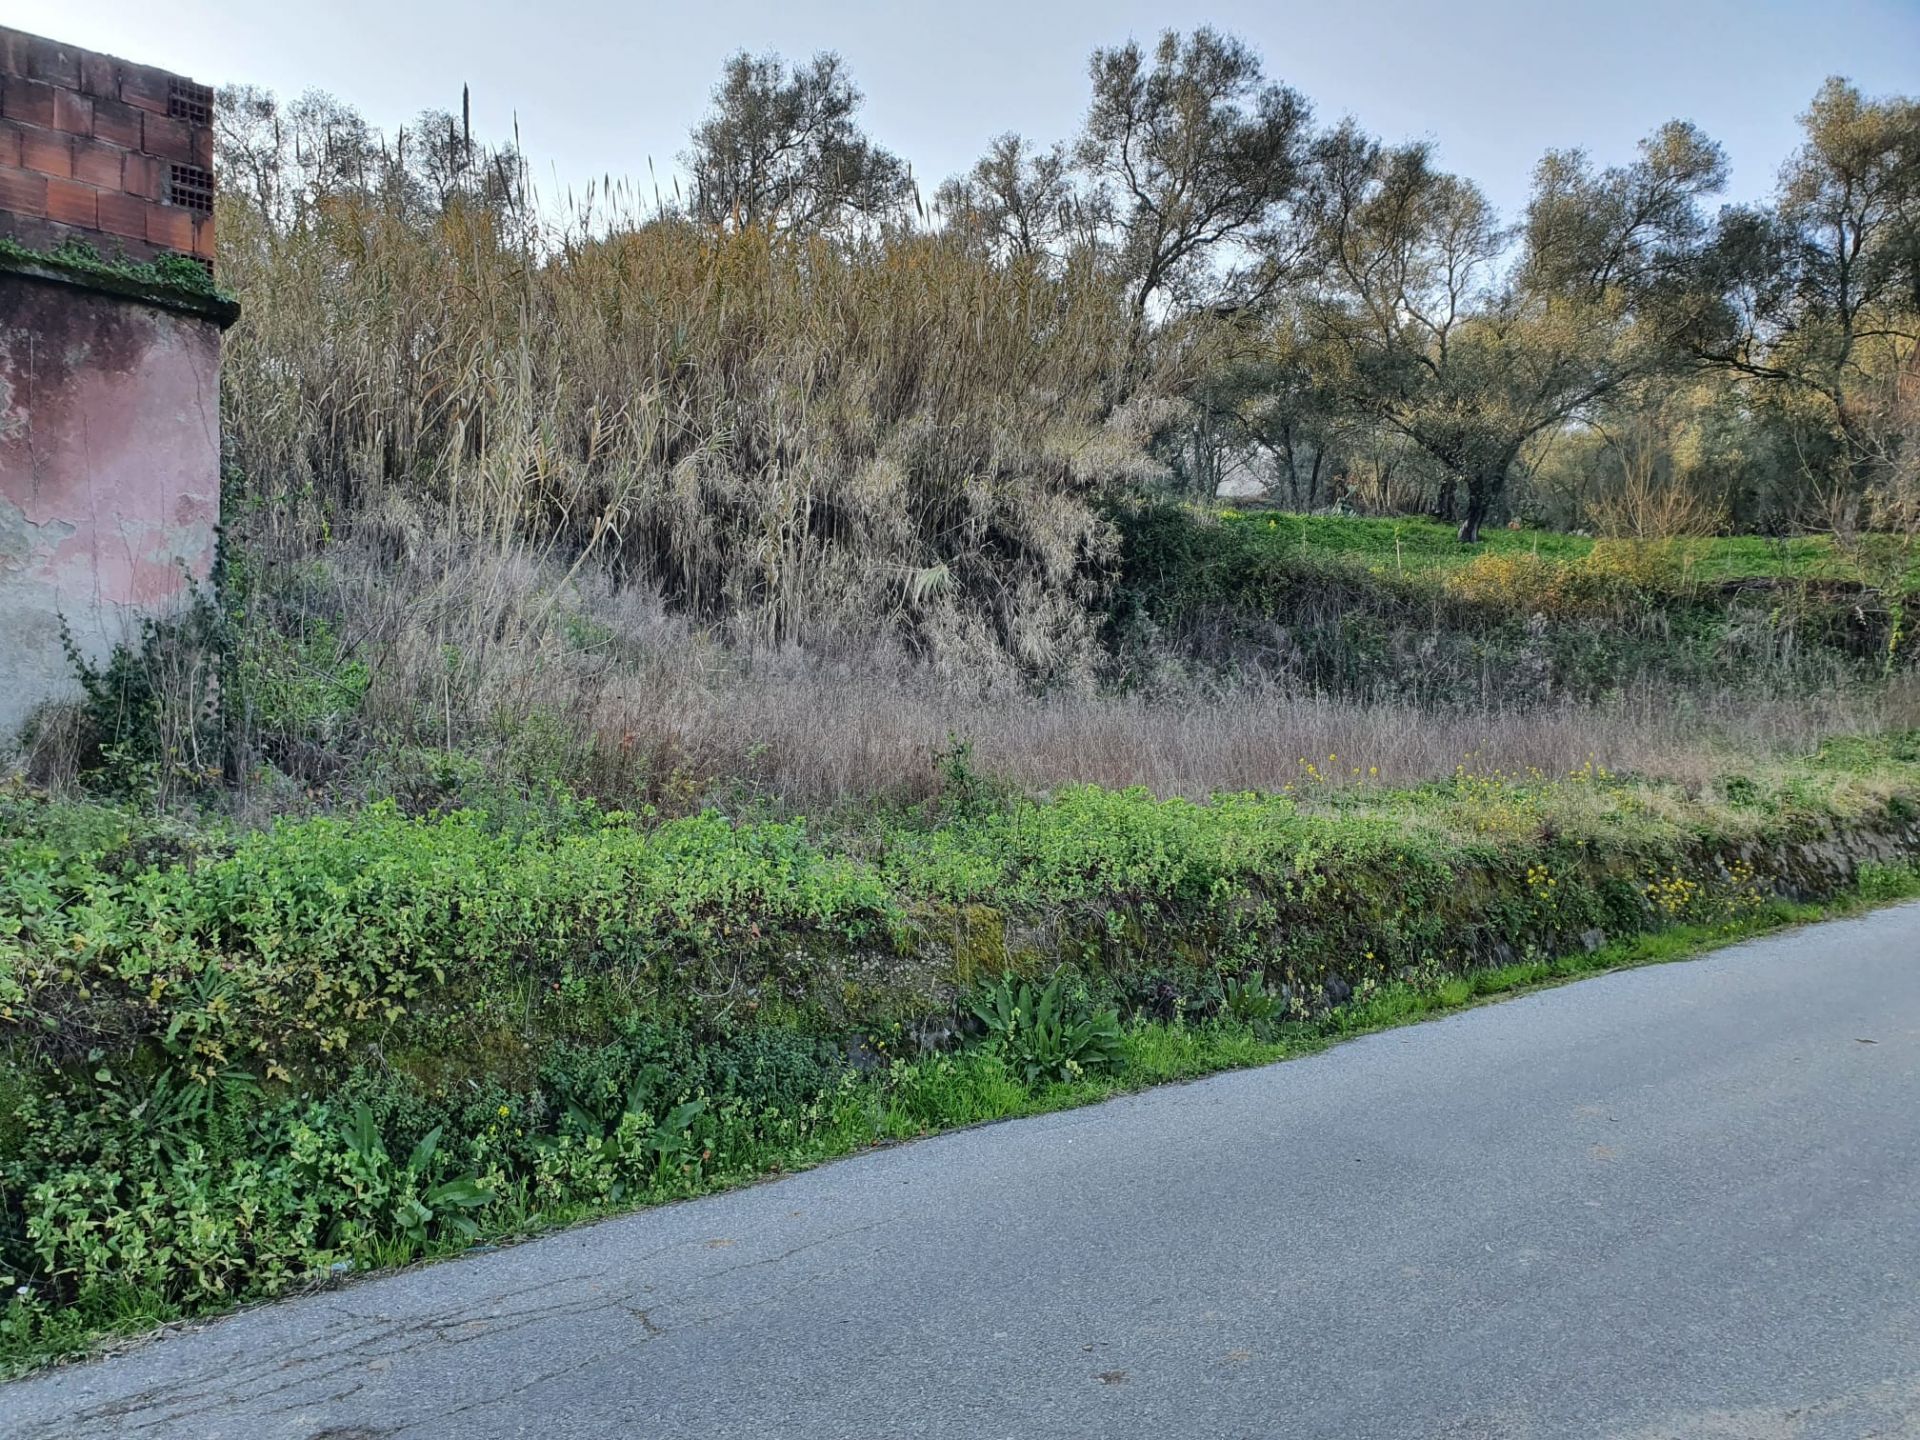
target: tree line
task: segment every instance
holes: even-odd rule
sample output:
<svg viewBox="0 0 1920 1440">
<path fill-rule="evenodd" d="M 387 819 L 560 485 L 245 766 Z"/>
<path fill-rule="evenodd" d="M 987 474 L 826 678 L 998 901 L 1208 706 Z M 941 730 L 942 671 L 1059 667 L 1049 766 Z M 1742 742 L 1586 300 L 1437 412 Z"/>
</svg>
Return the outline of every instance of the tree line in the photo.
<svg viewBox="0 0 1920 1440">
<path fill-rule="evenodd" d="M 1004 133 L 969 170 L 923 195 L 907 163 L 862 128 L 861 94 L 840 57 L 732 56 L 680 159 L 687 185 L 656 196 L 644 224 L 745 231 L 857 253 L 932 231 L 986 265 L 1100 277 L 1103 302 L 1123 307 L 1127 338 L 1105 384 L 1115 409 L 1177 374 L 1150 437 L 1165 485 L 1210 495 L 1228 478 L 1292 507 L 1426 512 L 1456 524 L 1464 542 L 1501 518 L 1626 530 L 1836 528 L 1895 523 L 1914 514 L 1920 444 L 1920 102 L 1827 80 L 1800 117 L 1802 138 L 1764 204 L 1725 206 L 1726 156 L 1696 125 L 1675 119 L 1646 136 L 1630 161 L 1604 166 L 1579 149 L 1541 157 L 1521 214 L 1501 215 L 1471 178 L 1446 171 L 1430 142 L 1389 143 L 1349 118 L 1320 124 L 1307 98 L 1268 77 L 1259 54 L 1234 36 L 1206 28 L 1095 51 L 1081 133 L 1049 145 Z M 537 227 L 517 145 L 476 145 L 466 116 L 432 112 L 389 138 L 323 94 L 289 102 L 240 86 L 222 97 L 222 183 L 274 224 L 290 228 L 331 195 L 368 192 L 427 214 L 478 204 Z"/>
</svg>

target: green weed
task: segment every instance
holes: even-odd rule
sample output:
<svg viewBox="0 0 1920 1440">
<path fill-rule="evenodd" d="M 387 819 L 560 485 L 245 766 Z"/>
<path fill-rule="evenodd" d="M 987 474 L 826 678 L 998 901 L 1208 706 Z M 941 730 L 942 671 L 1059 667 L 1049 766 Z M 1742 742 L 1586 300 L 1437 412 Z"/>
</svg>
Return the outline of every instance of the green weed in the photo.
<svg viewBox="0 0 1920 1440">
<path fill-rule="evenodd" d="M 1118 1091 L 1311 1052 L 1338 1039 L 1619 965 L 1654 962 L 1819 913 L 1779 892 L 1833 893 L 1835 881 L 1793 858 L 1848 826 L 1896 837 L 1913 826 L 1920 761 L 1912 736 L 1837 743 L 1801 765 L 1753 770 L 1692 797 L 1590 767 L 1562 778 L 1475 773 L 1421 789 L 1226 795 L 1205 804 L 1093 788 L 887 817 L 852 831 L 707 814 L 671 820 L 585 808 L 535 825 L 502 825 L 473 810 L 415 819 L 389 804 L 243 834 L 129 809 L 0 789 L 0 1038 L 10 1058 L 0 1119 L 0 1267 L 15 1294 L 0 1320 L 0 1363 L 19 1367 L 138 1326 L 286 1292 L 319 1279 L 715 1188 L 942 1128 L 1079 1104 Z M 1920 868 L 1863 865 L 1854 898 L 1878 903 L 1920 893 Z"/>
<path fill-rule="evenodd" d="M 1041 1079 L 1069 1081 L 1112 1066 L 1121 1054 L 1119 1018 L 1115 1010 L 1097 1007 L 1070 988 L 1068 971 L 1060 969 L 1042 986 L 1008 975 L 982 988 L 972 999 L 970 1008 L 1000 1052 L 1030 1086 Z"/>
</svg>

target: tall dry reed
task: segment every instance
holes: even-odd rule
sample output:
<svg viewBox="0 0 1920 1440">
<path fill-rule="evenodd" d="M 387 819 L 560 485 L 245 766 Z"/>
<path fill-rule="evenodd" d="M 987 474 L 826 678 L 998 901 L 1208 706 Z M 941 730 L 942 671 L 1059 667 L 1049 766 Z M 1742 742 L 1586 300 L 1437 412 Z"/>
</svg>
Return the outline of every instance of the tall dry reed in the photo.
<svg viewBox="0 0 1920 1440">
<path fill-rule="evenodd" d="M 223 410 L 242 539 L 259 552 L 293 557 L 400 512 L 467 540 L 648 586 L 675 608 L 752 645 L 883 640 L 949 668 L 1006 670 L 1035 680 L 1085 682 L 1092 664 L 1095 603 L 1114 562 L 1114 537 L 1095 506 L 1102 487 L 1138 478 L 1159 377 L 1130 376 L 1128 405 L 1116 391 L 1128 331 L 1123 299 L 1096 266 L 996 265 L 961 241 L 902 228 L 849 241 L 706 229 L 658 216 L 605 232 L 531 229 L 509 209 L 457 202 L 429 212 L 383 193 L 342 193 L 274 221 L 235 198 L 222 214 L 222 275 L 246 300 L 225 357 Z"/>
</svg>

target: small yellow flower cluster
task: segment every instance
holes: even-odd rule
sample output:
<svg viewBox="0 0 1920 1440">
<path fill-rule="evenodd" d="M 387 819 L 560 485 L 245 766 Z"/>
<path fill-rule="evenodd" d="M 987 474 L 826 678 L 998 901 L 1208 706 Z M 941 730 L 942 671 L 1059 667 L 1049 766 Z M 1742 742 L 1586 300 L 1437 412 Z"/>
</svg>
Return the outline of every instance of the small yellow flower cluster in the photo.
<svg viewBox="0 0 1920 1440">
<path fill-rule="evenodd" d="M 1460 802 L 1463 816 L 1479 833 L 1525 835 L 1538 830 L 1545 811 L 1545 797 L 1549 794 L 1543 773 L 1534 766 L 1513 773 L 1500 768 L 1483 772 L 1472 767 L 1481 752 L 1466 752 L 1461 763 L 1456 765 L 1451 783 L 1455 799 Z"/>
<path fill-rule="evenodd" d="M 1692 908 L 1702 893 L 1702 886 L 1677 871 L 1663 878 L 1654 867 L 1649 867 L 1649 872 L 1653 877 L 1644 888 L 1651 905 L 1670 918 L 1678 917 Z"/>
<path fill-rule="evenodd" d="M 1335 753 L 1327 755 L 1323 770 L 1320 763 L 1301 756 L 1297 762 L 1300 772 L 1298 779 L 1284 783 L 1280 793 L 1290 793 L 1298 789 L 1303 790 L 1316 785 L 1329 785 L 1339 782 L 1340 757 Z M 1348 764 L 1346 779 L 1353 782 L 1378 782 L 1380 768 L 1376 765 L 1364 767 Z"/>
</svg>

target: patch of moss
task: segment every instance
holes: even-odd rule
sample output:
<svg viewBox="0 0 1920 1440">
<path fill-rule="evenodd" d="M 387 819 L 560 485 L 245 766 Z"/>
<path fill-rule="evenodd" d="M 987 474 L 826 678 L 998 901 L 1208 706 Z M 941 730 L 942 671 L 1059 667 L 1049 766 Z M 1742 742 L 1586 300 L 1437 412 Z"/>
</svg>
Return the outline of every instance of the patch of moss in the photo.
<svg viewBox="0 0 1920 1440">
<path fill-rule="evenodd" d="M 967 985 L 981 978 L 996 976 L 1007 969 L 1008 962 L 1004 921 L 999 911 L 985 904 L 970 904 L 960 908 L 956 915 L 952 974 L 956 984 Z"/>
<path fill-rule="evenodd" d="M 85 241 L 69 240 L 49 250 L 36 250 L 10 237 L 0 236 L 0 269 L 56 275 L 107 290 L 201 312 L 227 324 L 238 314 L 238 298 L 218 285 L 208 269 L 190 256 L 165 253 L 150 261 L 135 261 L 124 256 L 109 259 Z"/>
</svg>

